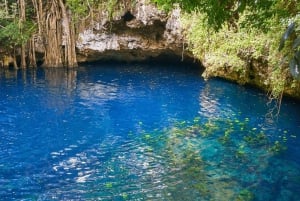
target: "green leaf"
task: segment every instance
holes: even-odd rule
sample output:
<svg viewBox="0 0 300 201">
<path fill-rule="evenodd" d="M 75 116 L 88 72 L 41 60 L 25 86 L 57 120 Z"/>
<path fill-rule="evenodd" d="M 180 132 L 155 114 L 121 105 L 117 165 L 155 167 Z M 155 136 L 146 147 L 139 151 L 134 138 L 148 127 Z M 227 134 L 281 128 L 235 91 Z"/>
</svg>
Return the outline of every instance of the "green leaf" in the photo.
<svg viewBox="0 0 300 201">
<path fill-rule="evenodd" d="M 240 1 L 239 0 L 238 5 L 237 11 L 239 12 L 243 12 L 245 10 L 247 3 L 246 5 L 246 1 Z"/>
</svg>

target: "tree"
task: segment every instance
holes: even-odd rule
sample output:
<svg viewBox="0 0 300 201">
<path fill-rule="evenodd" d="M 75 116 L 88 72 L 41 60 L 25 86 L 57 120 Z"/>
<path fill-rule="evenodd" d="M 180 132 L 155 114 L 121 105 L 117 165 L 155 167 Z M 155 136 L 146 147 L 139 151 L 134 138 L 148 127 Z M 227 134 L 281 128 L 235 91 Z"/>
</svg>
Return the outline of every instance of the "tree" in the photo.
<svg viewBox="0 0 300 201">
<path fill-rule="evenodd" d="M 76 54 L 75 49 L 75 35 L 74 26 L 71 21 L 71 15 L 69 14 L 70 10 L 66 8 L 62 0 L 51 0 L 47 5 L 47 6 L 41 17 L 44 18 L 45 23 L 43 29 L 42 33 L 44 34 L 45 42 L 45 57 L 44 61 L 43 66 L 48 67 L 61 67 L 66 66 L 71 68 L 77 66 Z"/>
<path fill-rule="evenodd" d="M 193 1 L 185 0 L 152 0 L 160 7 L 168 10 L 172 8 L 174 3 L 179 4 L 184 13 L 196 13 L 196 17 L 202 16 L 199 23 L 199 19 L 195 20 L 199 25 L 195 25 L 190 16 L 189 21 L 192 29 L 188 29 L 186 37 L 189 42 L 191 50 L 198 55 L 203 55 L 203 51 L 210 59 L 209 65 L 213 63 L 215 67 L 207 66 L 206 73 L 216 72 L 216 66 L 220 67 L 217 71 L 228 67 L 228 62 L 232 64 L 233 68 L 237 71 L 235 75 L 245 74 L 251 66 L 251 60 L 260 58 L 262 60 L 261 71 L 266 72 L 267 76 L 264 83 L 270 86 L 271 98 L 275 97 L 280 99 L 285 88 L 289 85 L 289 89 L 300 85 L 294 78 L 300 78 L 300 70 L 299 66 L 300 62 L 300 30 L 296 25 L 300 25 L 300 2 L 296 0 L 289 0 L 285 1 L 279 0 L 217 0 L 213 1 L 209 0 L 197 0 Z M 279 32 L 283 34 L 280 44 L 280 53 L 278 50 L 280 36 Z M 284 29 L 290 24 L 293 25 L 288 28 L 284 34 Z M 225 66 L 219 66 L 222 59 Z M 234 41 L 230 44 L 226 43 L 232 39 Z M 228 59 L 229 55 L 235 59 Z M 215 54 L 215 57 L 210 56 Z M 224 57 L 222 55 L 228 55 Z"/>
<path fill-rule="evenodd" d="M 18 67 L 16 59 L 16 51 L 20 49 L 21 51 L 21 67 L 26 67 L 26 63 L 25 58 L 26 58 L 25 51 L 25 45 L 33 33 L 35 28 L 33 24 L 30 20 L 26 21 L 25 14 L 25 0 L 20 0 L 16 2 L 10 1 L 5 0 L 4 2 L 0 3 L 0 28 L 1 26 L 0 33 L 0 42 L 2 49 L 3 54 L 9 57 L 12 57 L 14 66 L 16 68 Z"/>
<path fill-rule="evenodd" d="M 20 0 L 18 1 L 19 9 L 19 27 L 21 35 L 22 38 L 24 30 L 24 25 L 26 21 L 26 17 L 25 15 L 26 11 L 25 0 Z M 25 47 L 25 42 L 22 42 L 21 45 L 21 62 L 20 67 L 22 68 L 26 68 L 26 54 L 25 50 L 26 46 Z"/>
</svg>

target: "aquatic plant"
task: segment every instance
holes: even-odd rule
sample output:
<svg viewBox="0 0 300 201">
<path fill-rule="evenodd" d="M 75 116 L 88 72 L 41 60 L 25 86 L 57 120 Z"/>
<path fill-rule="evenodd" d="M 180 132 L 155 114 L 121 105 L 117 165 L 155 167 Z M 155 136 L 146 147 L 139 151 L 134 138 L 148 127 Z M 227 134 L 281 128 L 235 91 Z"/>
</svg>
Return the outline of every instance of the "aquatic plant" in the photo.
<svg viewBox="0 0 300 201">
<path fill-rule="evenodd" d="M 254 147 L 263 146 L 267 144 L 268 144 L 268 140 L 265 134 L 266 133 L 261 132 L 257 133 L 252 131 L 253 132 L 249 132 L 248 135 L 244 136 L 244 138 L 243 138 L 246 143 L 247 141 L 247 144 Z"/>
<path fill-rule="evenodd" d="M 247 189 L 242 189 L 244 190 L 241 190 L 239 194 L 235 200 L 236 201 L 253 201 L 255 197 L 254 196 L 254 195 L 251 191 Z"/>
<path fill-rule="evenodd" d="M 219 138 L 219 141 L 223 144 L 228 144 L 230 141 L 230 134 L 231 134 L 233 130 L 229 129 L 231 130 L 227 130 L 223 133 L 225 134 Z"/>
<path fill-rule="evenodd" d="M 243 145 L 240 145 L 238 149 L 236 150 L 236 154 L 234 155 L 238 158 L 243 159 L 246 157 L 245 145 L 241 144 Z"/>
<path fill-rule="evenodd" d="M 129 197 L 127 193 L 124 192 L 124 194 L 123 192 L 121 196 L 123 200 L 128 200 Z"/>
<path fill-rule="evenodd" d="M 270 145 L 269 151 L 275 154 L 280 154 L 288 149 L 287 148 L 284 144 L 283 144 L 278 141 L 274 141 L 276 142 L 271 146 Z"/>
<path fill-rule="evenodd" d="M 105 184 L 105 188 L 109 189 L 113 187 L 113 183 L 112 182 L 108 182 L 106 183 Z"/>
<path fill-rule="evenodd" d="M 247 189 L 242 190 L 237 194 L 234 190 L 234 186 L 237 188 L 251 182 L 253 171 L 257 174 L 265 169 L 261 163 L 274 155 L 269 153 L 280 153 L 285 150 L 284 141 L 286 141 L 288 132 L 286 130 L 280 131 L 277 135 L 278 140 L 274 142 L 268 138 L 267 133 L 257 126 L 251 125 L 249 118 L 240 118 L 236 114 L 233 118 L 214 118 L 206 119 L 194 118 L 191 122 L 187 121 L 174 122 L 170 127 L 159 130 L 143 132 L 140 136 L 146 145 L 145 151 L 153 152 L 166 160 L 165 162 L 169 171 L 176 171 L 176 180 L 181 181 L 174 185 L 165 189 L 166 194 L 177 195 L 181 188 L 184 186 L 186 192 L 197 194 L 204 200 L 217 200 L 224 199 L 217 193 L 211 189 L 219 189 L 221 193 L 226 194 L 226 199 L 240 201 L 249 201 L 254 200 L 254 194 Z M 236 176 L 242 171 L 246 169 L 250 172 L 244 177 Z M 220 172 L 219 168 L 222 168 L 222 173 Z M 213 161 L 210 157 L 214 157 Z"/>
</svg>

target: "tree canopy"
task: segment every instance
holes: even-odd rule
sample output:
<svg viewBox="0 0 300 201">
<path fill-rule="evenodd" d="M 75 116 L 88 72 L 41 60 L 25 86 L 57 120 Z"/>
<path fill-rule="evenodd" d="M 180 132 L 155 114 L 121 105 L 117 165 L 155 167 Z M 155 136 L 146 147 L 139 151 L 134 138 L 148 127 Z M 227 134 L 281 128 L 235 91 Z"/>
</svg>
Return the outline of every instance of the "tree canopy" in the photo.
<svg viewBox="0 0 300 201">
<path fill-rule="evenodd" d="M 253 68 L 253 62 L 260 61 L 262 70 L 266 72 L 268 76 L 264 83 L 270 87 L 272 97 L 280 97 L 285 88 L 289 83 L 291 88 L 295 88 L 295 79 L 300 79 L 300 2 L 297 0 L 221 0 L 197 0 L 193 1 L 185 0 L 152 0 L 161 8 L 167 10 L 171 10 L 176 3 L 183 11 L 187 15 L 183 21 L 186 28 L 186 38 L 189 44 L 189 48 L 197 58 L 207 63 L 206 70 L 206 75 L 213 74 L 218 74 L 223 68 L 230 69 L 239 75 L 239 79 L 242 83 L 244 78 L 249 72 L 249 68 Z"/>
<path fill-rule="evenodd" d="M 224 23 L 229 22 L 233 22 L 233 20 L 237 20 L 241 14 L 246 13 L 245 23 L 248 25 L 253 26 L 264 29 L 268 28 L 268 22 L 270 18 L 276 16 L 282 18 L 293 17 L 299 14 L 300 6 L 299 1 L 295 0 L 290 0 L 286 1 L 282 0 L 212 0 L 196 0 L 192 1 L 188 0 L 151 0 L 154 2 L 161 8 L 167 10 L 172 9 L 174 4 L 179 4 L 182 9 L 186 12 L 198 11 L 206 14 L 206 21 L 208 26 L 212 27 L 216 30 L 220 29 Z"/>
</svg>

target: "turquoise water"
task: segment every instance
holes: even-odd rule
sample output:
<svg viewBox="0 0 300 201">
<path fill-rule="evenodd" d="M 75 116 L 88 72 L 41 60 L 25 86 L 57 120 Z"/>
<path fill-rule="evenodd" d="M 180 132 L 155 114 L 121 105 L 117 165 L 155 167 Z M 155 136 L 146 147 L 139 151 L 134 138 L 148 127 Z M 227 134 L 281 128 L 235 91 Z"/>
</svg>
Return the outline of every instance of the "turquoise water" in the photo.
<svg viewBox="0 0 300 201">
<path fill-rule="evenodd" d="M 97 64 L 81 66 L 77 69 L 67 71 L 63 69 L 43 69 L 23 71 L 8 71 L 0 70 L 0 200 L 121 200 L 225 201 L 230 200 L 285 201 L 300 200 L 300 117 L 300 104 L 291 100 L 283 100 L 279 117 L 269 114 L 274 107 L 263 92 L 215 79 L 205 82 L 200 76 L 200 71 L 187 65 L 177 66 L 133 64 Z"/>
</svg>

